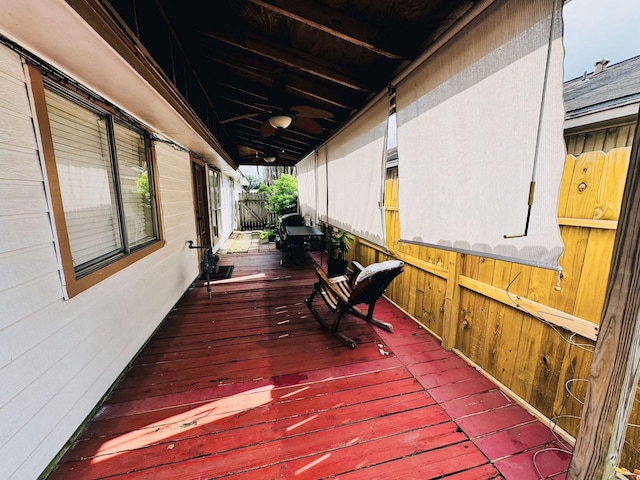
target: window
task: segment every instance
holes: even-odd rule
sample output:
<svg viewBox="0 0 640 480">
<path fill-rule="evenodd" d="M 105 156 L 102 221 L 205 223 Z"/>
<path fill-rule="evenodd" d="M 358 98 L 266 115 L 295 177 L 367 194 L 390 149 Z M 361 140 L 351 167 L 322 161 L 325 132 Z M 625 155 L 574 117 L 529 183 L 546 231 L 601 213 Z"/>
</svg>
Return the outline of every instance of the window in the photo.
<svg viewBox="0 0 640 480">
<path fill-rule="evenodd" d="M 150 137 L 117 111 L 95 99 L 90 103 L 85 96 L 67 91 L 53 82 L 47 81 L 46 87 L 36 70 L 36 81 L 32 80 L 35 105 L 43 142 L 43 154 L 47 169 L 67 291 L 70 296 L 85 289 L 128 265 L 161 246 L 154 185 Z"/>
<path fill-rule="evenodd" d="M 217 171 L 209 168 L 209 193 L 211 208 L 210 207 L 211 215 L 211 223 L 213 228 L 214 238 L 214 244 L 217 242 L 221 233 L 221 218 L 222 212 L 220 180 L 222 175 Z"/>
</svg>

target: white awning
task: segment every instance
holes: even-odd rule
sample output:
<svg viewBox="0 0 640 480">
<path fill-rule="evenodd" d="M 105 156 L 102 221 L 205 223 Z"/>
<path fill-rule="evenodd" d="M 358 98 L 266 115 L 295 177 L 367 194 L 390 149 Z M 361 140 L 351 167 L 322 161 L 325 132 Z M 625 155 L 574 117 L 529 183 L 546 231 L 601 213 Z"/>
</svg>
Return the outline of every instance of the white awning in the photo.
<svg viewBox="0 0 640 480">
<path fill-rule="evenodd" d="M 382 191 L 386 149 L 386 133 L 388 118 L 388 100 L 384 98 L 374 105 L 365 113 L 330 140 L 327 145 L 328 220 L 331 224 L 369 241 L 384 247 L 385 243 L 382 203 Z"/>
<path fill-rule="evenodd" d="M 308 215 L 315 223 L 317 220 L 316 214 L 317 210 L 316 187 L 316 152 L 314 151 L 301 160 L 296 166 L 299 197 L 300 212 L 303 216 Z"/>
<path fill-rule="evenodd" d="M 512 0 L 492 6 L 397 85 L 397 132 L 400 189 L 399 200 L 401 240 L 555 269 L 563 248 L 557 221 L 557 204 L 565 154 L 563 135 L 563 59 L 561 2 L 553 0 L 523 2 Z M 535 184 L 533 203 L 529 209 L 530 187 Z"/>
</svg>

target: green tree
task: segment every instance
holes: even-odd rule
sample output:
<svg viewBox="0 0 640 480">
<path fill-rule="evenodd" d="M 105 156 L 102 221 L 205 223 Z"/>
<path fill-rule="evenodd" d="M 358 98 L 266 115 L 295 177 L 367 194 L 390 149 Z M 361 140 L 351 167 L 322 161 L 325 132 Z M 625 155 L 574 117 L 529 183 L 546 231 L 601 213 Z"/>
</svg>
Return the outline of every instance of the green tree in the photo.
<svg viewBox="0 0 640 480">
<path fill-rule="evenodd" d="M 135 186 L 134 193 L 140 195 L 144 208 L 151 208 L 151 202 L 148 175 L 146 171 L 142 171 L 138 176 L 135 181 Z"/>
<path fill-rule="evenodd" d="M 283 174 L 282 176 L 274 181 L 269 193 L 269 200 L 268 209 L 280 216 L 289 213 L 297 212 L 298 204 L 298 191 L 297 180 L 293 175 L 287 174 Z"/>
</svg>

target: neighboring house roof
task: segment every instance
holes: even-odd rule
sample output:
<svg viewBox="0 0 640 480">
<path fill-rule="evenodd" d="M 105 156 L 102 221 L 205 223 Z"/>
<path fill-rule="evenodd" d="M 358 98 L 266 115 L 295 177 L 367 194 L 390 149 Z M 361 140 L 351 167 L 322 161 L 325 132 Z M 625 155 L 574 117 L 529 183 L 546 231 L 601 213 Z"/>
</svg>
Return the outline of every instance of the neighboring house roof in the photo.
<svg viewBox="0 0 640 480">
<path fill-rule="evenodd" d="M 640 55 L 606 67 L 601 71 L 597 67 L 595 72 L 564 82 L 564 97 L 566 113 L 567 127 L 573 127 L 590 123 L 594 123 L 627 116 L 637 114 L 640 101 Z M 585 117 L 589 116 L 589 122 Z M 611 110 L 616 110 L 615 114 Z"/>
</svg>

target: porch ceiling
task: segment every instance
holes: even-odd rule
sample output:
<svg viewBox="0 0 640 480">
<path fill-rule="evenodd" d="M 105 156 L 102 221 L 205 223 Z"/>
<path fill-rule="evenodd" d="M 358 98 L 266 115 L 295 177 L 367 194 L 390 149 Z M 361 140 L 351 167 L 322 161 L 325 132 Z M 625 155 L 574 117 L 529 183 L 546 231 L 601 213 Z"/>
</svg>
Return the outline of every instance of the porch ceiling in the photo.
<svg viewBox="0 0 640 480">
<path fill-rule="evenodd" d="M 372 0 L 318 0 L 301 2 L 294 0 L 229 0 L 222 2 L 185 2 L 181 0 L 156 0 L 150 3 L 131 0 L 85 0 L 89 3 L 99 4 L 121 25 L 125 24 L 153 58 L 169 81 L 177 87 L 200 119 L 218 140 L 236 165 L 262 163 L 264 154 L 277 153 L 274 165 L 292 165 L 318 146 L 388 85 L 396 75 L 430 45 L 476 2 L 467 0 L 397 0 L 381 2 Z M 294 106 L 314 107 L 327 113 L 306 108 L 297 111 L 298 117 L 290 127 L 265 137 L 274 130 L 264 124 L 272 113 L 290 112 Z M 83 2 L 68 0 L 73 7 Z M 301 118 L 304 114 L 322 118 Z"/>
</svg>

